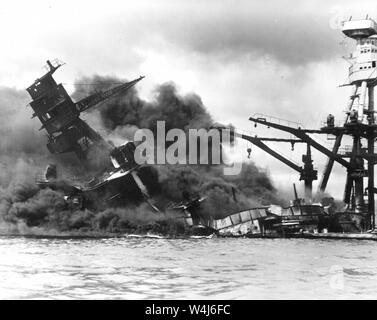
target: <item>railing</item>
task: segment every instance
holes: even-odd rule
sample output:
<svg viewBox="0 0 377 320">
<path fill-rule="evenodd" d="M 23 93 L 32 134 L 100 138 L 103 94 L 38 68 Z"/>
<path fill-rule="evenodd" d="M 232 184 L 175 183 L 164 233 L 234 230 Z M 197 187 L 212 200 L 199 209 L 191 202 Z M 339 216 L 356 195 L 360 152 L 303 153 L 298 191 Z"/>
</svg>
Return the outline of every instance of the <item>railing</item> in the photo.
<svg viewBox="0 0 377 320">
<path fill-rule="evenodd" d="M 328 121 L 321 121 L 321 127 L 343 127 L 344 125 L 344 121 L 338 120 L 336 121 L 334 121 L 333 126 L 329 126 L 327 122 Z"/>
<path fill-rule="evenodd" d="M 50 61 L 50 62 L 52 66 L 56 69 L 65 64 L 64 62 L 56 58 Z M 50 72 L 51 70 L 50 71 L 50 66 L 47 64 L 42 67 L 46 72 Z"/>
<path fill-rule="evenodd" d="M 256 118 L 263 121 L 270 122 L 281 125 L 287 126 L 289 127 L 298 129 L 299 128 L 303 129 L 305 127 L 300 123 L 272 116 L 257 113 L 253 115 L 253 118 Z"/>
</svg>

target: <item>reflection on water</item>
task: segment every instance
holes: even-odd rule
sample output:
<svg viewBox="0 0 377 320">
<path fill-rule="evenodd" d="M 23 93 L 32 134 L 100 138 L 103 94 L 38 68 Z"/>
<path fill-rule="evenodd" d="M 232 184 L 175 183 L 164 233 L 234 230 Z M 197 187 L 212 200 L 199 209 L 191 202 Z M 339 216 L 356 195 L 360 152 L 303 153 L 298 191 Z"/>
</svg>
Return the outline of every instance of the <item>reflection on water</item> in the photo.
<svg viewBox="0 0 377 320">
<path fill-rule="evenodd" d="M 0 242 L 0 299 L 20 298 L 25 299 L 266 299 L 299 299 L 308 298 L 312 299 L 377 298 L 377 258 L 376 249 L 377 243 L 368 241 L 316 240 L 294 239 L 196 239 L 178 240 L 130 238 L 102 239 L 63 239 L 11 238 L 1 237 Z"/>
</svg>

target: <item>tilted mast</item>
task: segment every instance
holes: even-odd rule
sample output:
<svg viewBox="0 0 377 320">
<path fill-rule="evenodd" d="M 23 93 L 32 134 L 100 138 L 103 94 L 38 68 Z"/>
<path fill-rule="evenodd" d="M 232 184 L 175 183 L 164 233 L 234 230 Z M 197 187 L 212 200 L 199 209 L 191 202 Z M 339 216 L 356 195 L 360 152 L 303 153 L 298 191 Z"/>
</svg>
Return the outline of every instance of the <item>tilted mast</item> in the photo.
<svg viewBox="0 0 377 320">
<path fill-rule="evenodd" d="M 52 62 L 47 61 L 48 72 L 40 78 L 35 81 L 27 90 L 32 98 L 30 105 L 34 112 L 32 117 L 38 117 L 42 124 L 40 130 L 46 130 L 48 137 L 48 142 L 47 146 L 49 151 L 54 154 L 73 152 L 81 159 L 86 159 L 91 148 L 98 147 L 102 150 L 106 150 L 110 152 L 111 148 L 98 133 L 80 118 L 80 113 L 85 111 L 92 107 L 116 94 L 125 92 L 145 77 L 140 77 L 130 82 L 125 83 L 105 91 L 97 92 L 77 102 L 73 102 L 71 98 L 66 91 L 62 84 L 57 84 L 52 76 L 55 71 L 64 64 L 56 60 Z"/>
</svg>

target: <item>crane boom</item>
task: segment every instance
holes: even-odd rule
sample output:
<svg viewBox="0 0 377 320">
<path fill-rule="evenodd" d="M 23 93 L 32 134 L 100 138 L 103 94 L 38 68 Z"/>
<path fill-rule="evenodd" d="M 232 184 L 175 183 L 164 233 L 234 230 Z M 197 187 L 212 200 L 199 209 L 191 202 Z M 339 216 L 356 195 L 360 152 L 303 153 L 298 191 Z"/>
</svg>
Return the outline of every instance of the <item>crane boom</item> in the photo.
<svg viewBox="0 0 377 320">
<path fill-rule="evenodd" d="M 105 91 L 97 92 L 77 102 L 76 105 L 77 109 L 80 113 L 96 105 L 101 102 L 118 93 L 120 93 L 128 90 L 132 87 L 138 82 L 144 78 L 144 76 L 140 76 L 140 77 L 134 80 L 120 85 Z"/>
<path fill-rule="evenodd" d="M 232 133 L 234 137 L 240 138 L 246 140 L 250 142 L 294 170 L 300 173 L 300 180 L 304 180 L 305 184 L 305 198 L 311 201 L 312 199 L 312 184 L 314 180 L 317 180 L 317 170 L 314 170 L 312 163 L 312 160 L 310 148 L 310 144 L 307 142 L 307 150 L 306 155 L 303 155 L 304 166 L 301 167 L 295 163 L 288 159 L 283 156 L 266 145 L 263 141 L 285 142 L 289 142 L 293 145 L 295 143 L 305 143 L 305 141 L 298 139 L 269 138 L 261 138 L 256 136 L 254 137 L 243 134 L 238 133 L 233 131 Z"/>
<path fill-rule="evenodd" d="M 256 137 L 252 137 L 247 135 L 235 133 L 235 137 L 237 137 L 241 138 L 250 142 L 261 149 L 280 161 L 282 162 L 294 170 L 300 173 L 302 173 L 302 168 L 298 165 L 295 163 L 284 157 L 280 154 L 269 147 L 258 138 Z"/>
<path fill-rule="evenodd" d="M 327 186 L 328 181 L 334 164 L 334 158 L 329 157 L 322 176 L 319 187 L 320 192 L 324 192 Z M 336 137 L 336 138 L 332 151 L 335 154 L 337 154 L 339 150 L 340 145 L 342 140 L 343 134 L 341 134 Z"/>
<path fill-rule="evenodd" d="M 298 129 L 279 124 L 267 121 L 265 119 L 261 119 L 250 117 L 249 120 L 260 124 L 290 133 L 294 135 L 298 138 L 306 142 L 319 151 L 324 154 L 333 159 L 348 169 L 352 169 L 350 163 L 345 160 L 340 156 L 336 154 L 324 147 L 309 136 L 308 136 L 306 132 L 313 133 L 317 133 L 317 130 L 305 130 L 298 128 Z"/>
</svg>

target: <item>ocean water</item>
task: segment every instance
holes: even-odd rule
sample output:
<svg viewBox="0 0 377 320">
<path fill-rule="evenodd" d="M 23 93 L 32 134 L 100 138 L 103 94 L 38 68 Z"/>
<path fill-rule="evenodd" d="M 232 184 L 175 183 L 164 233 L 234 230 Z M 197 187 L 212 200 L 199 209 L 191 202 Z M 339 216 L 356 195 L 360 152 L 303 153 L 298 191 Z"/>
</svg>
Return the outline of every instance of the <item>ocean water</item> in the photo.
<svg viewBox="0 0 377 320">
<path fill-rule="evenodd" d="M 245 239 L 225 238 L 172 240 L 143 238 L 78 239 L 33 238 L 15 237 L 0 237 L 0 299 L 350 299 L 377 298 L 377 242 L 367 241 L 288 239 Z"/>
</svg>

